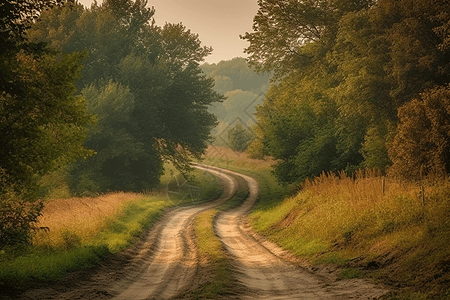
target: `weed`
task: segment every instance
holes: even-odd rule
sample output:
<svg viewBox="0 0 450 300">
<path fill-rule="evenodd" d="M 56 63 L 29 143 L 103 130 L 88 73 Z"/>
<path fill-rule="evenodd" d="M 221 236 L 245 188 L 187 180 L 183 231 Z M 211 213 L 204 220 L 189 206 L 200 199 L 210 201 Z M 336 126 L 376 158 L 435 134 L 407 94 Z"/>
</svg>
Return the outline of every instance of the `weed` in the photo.
<svg viewBox="0 0 450 300">
<path fill-rule="evenodd" d="M 363 276 L 363 272 L 360 270 L 352 268 L 345 268 L 344 270 L 343 268 L 339 274 L 339 278 L 344 279 L 348 279 L 359 278 Z"/>
</svg>

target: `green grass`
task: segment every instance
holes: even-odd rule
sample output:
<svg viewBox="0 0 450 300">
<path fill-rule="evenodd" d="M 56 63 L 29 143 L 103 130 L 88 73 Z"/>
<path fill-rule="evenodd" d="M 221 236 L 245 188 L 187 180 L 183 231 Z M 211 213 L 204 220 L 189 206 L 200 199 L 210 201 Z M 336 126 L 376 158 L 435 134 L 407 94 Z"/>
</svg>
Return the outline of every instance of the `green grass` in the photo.
<svg viewBox="0 0 450 300">
<path fill-rule="evenodd" d="M 64 232 L 65 247 L 60 249 L 48 249 L 41 247 L 30 247 L 21 253 L 8 255 L 5 251 L 0 257 L 0 285 L 16 288 L 25 288 L 36 280 L 43 281 L 52 281 L 60 279 L 69 272 L 93 267 L 109 254 L 116 253 L 127 247 L 147 228 L 156 221 L 168 205 L 164 197 L 144 197 L 137 202 L 126 206 L 119 218 L 110 222 L 109 226 L 94 238 L 95 243 L 83 244 L 75 233 L 69 232 Z"/>
<path fill-rule="evenodd" d="M 179 295 L 178 298 L 183 299 L 216 299 L 220 296 L 225 296 L 231 293 L 235 284 L 235 280 L 232 274 L 232 267 L 221 242 L 214 232 L 213 225 L 214 219 L 218 213 L 231 209 L 240 205 L 248 197 L 248 187 L 244 179 L 238 176 L 233 176 L 238 182 L 238 192 L 228 201 L 216 208 L 208 210 L 200 214 L 195 218 L 194 225 L 195 234 L 200 256 L 202 261 L 208 264 L 199 267 L 204 269 L 204 273 L 208 274 L 201 284 L 194 289 Z"/>
<path fill-rule="evenodd" d="M 349 268 L 345 268 L 340 271 L 339 278 L 344 279 L 350 279 L 363 277 L 363 271 L 359 270 L 360 269 Z"/>
<path fill-rule="evenodd" d="M 67 230 L 62 233 L 64 247 L 39 247 L 33 246 L 17 251 L 7 250 L 0 251 L 0 287 L 9 288 L 27 288 L 36 281 L 51 282 L 62 278 L 70 272 L 93 267 L 108 255 L 116 253 L 130 246 L 146 229 L 150 228 L 153 223 L 158 220 L 165 210 L 173 205 L 166 197 L 165 192 L 143 197 L 133 203 L 126 205 L 117 218 L 109 221 L 107 226 L 88 242 L 83 242 L 76 232 Z M 201 196 L 197 203 L 214 200 L 223 192 L 218 183 L 218 179 L 214 176 L 202 177 L 202 173 L 197 170 L 195 179 L 191 180 L 191 184 L 200 187 L 202 191 Z M 178 205 L 193 205 L 191 197 L 187 197 Z M 164 181 L 160 190 L 165 191 Z"/>
</svg>

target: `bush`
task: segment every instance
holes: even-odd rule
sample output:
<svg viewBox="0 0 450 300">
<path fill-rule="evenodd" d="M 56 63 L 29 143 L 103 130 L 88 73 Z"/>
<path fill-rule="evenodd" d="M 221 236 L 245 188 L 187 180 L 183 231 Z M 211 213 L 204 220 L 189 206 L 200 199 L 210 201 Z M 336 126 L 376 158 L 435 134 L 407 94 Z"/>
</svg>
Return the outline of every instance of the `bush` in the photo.
<svg viewBox="0 0 450 300">
<path fill-rule="evenodd" d="M 399 122 L 393 143 L 389 150 L 389 155 L 393 163 L 389 171 L 393 174 L 410 179 L 416 179 L 426 175 L 432 174 L 440 177 L 449 173 L 450 169 L 449 152 L 450 154 L 450 85 L 445 87 L 436 87 L 421 94 L 419 99 L 415 99 L 399 108 L 398 112 Z"/>
<path fill-rule="evenodd" d="M 41 214 L 43 203 L 40 201 L 32 202 L 19 199 L 12 197 L 7 197 L 10 195 L 0 195 L 0 249 L 1 249 L 7 246 L 13 246 L 30 243 L 33 231 L 36 229 L 35 224 L 37 219 Z"/>
</svg>

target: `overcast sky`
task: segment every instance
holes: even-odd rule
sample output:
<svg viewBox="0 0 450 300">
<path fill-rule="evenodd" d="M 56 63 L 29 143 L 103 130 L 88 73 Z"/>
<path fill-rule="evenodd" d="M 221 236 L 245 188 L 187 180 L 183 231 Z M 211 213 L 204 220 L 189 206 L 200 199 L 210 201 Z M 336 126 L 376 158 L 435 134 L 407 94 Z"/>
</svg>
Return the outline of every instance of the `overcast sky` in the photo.
<svg viewBox="0 0 450 300">
<path fill-rule="evenodd" d="M 199 34 L 199 38 L 205 46 L 212 46 L 214 50 L 212 55 L 206 58 L 206 61 L 210 63 L 216 63 L 222 60 L 228 60 L 237 56 L 246 57 L 242 50 L 249 45 L 246 41 L 240 39 L 238 35 L 252 31 L 252 25 L 253 19 L 258 9 L 257 0 L 231 0 L 227 1 L 221 0 L 149 0 L 148 6 L 154 6 L 156 11 L 155 18 L 157 25 L 163 26 L 165 22 L 174 23 L 182 22 L 185 26 L 193 32 Z M 89 8 L 93 0 L 77 0 Z M 103 1 L 97 0 L 98 4 Z"/>
</svg>

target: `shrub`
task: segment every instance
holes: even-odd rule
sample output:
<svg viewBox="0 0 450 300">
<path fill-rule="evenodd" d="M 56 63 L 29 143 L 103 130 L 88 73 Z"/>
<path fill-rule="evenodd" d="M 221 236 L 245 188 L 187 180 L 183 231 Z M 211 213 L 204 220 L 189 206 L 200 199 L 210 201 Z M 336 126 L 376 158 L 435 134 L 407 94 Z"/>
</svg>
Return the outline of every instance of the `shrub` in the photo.
<svg viewBox="0 0 450 300">
<path fill-rule="evenodd" d="M 389 150 L 389 154 L 393 164 L 389 171 L 393 174 L 412 179 L 416 179 L 426 175 L 432 174 L 438 176 L 442 176 L 446 174 L 450 171 L 450 163 L 449 159 L 450 147 L 450 85 L 445 87 L 436 87 L 421 94 L 419 99 L 415 99 L 399 108 L 398 112 L 399 122 L 393 143 Z"/>
<path fill-rule="evenodd" d="M 37 219 L 41 214 L 41 211 L 43 207 L 43 203 L 41 201 L 33 202 L 23 200 L 15 198 L 8 197 L 8 195 L 0 195 L 0 250 L 6 246 L 14 246 L 22 244 L 28 244 L 31 240 L 32 234 L 35 229 L 35 223 Z"/>
</svg>

